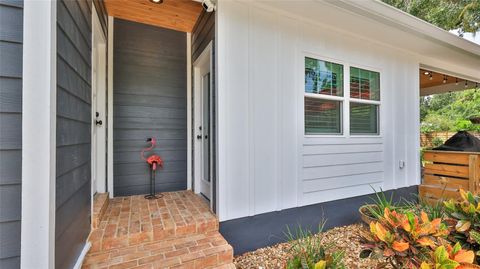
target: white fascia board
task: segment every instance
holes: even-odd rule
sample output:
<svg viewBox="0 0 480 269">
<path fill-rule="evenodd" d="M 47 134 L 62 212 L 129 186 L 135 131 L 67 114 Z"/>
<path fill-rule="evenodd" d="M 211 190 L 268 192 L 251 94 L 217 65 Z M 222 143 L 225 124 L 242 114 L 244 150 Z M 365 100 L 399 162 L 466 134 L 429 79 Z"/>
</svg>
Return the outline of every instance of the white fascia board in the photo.
<svg viewBox="0 0 480 269">
<path fill-rule="evenodd" d="M 480 56 L 480 45 L 467 40 L 440 28 L 405 12 L 380 1 L 376 0 L 353 1 L 351 0 L 328 0 L 329 3 L 334 5 L 374 19 L 379 19 L 383 22 L 402 30 L 415 33 L 418 35 L 432 39 L 449 46 L 454 47 L 475 55 Z"/>
</svg>

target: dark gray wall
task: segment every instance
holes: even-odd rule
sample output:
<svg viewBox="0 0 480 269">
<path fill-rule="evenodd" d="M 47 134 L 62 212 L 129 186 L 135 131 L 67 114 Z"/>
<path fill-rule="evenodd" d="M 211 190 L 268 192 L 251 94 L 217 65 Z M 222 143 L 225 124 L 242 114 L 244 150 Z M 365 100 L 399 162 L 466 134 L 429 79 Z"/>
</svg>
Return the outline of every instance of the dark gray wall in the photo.
<svg viewBox="0 0 480 269">
<path fill-rule="evenodd" d="M 205 48 L 209 43 L 211 41 L 215 39 L 215 12 L 208 13 L 203 10 L 202 11 L 192 31 L 191 41 L 192 45 L 192 63 L 198 58 Z"/>
<path fill-rule="evenodd" d="M 140 151 L 147 145 L 146 138 L 151 137 L 157 137 L 158 145 L 154 152 L 160 155 L 164 161 L 164 168 L 157 173 L 156 184 L 157 191 L 171 191 L 185 189 L 187 178 L 186 150 L 187 146 L 186 107 L 186 33 L 155 27 L 138 23 L 115 19 L 114 28 L 114 67 L 113 100 L 114 108 L 113 112 L 114 172 L 114 195 L 128 195 L 148 193 L 149 183 L 149 167 L 140 157 Z"/>
<path fill-rule="evenodd" d="M 227 221 L 220 223 L 220 232 L 234 249 L 235 255 L 237 255 L 263 247 L 273 245 L 277 243 L 284 242 L 286 238 L 284 233 L 287 226 L 293 230 L 299 225 L 314 232 L 318 232 L 319 225 L 322 221 L 326 220 L 325 230 L 335 227 L 347 225 L 360 222 L 360 216 L 358 212 L 358 208 L 363 205 L 371 202 L 372 195 L 366 195 L 295 208 Z M 408 187 L 385 192 L 388 198 L 393 194 L 393 200 L 399 203 L 402 199 L 416 200 L 418 192 L 418 186 Z"/>
<path fill-rule="evenodd" d="M 22 53 L 23 31 L 23 1 L 12 1 L 0 0 L 0 269 L 20 268 L 21 200 L 21 153 L 22 142 L 21 138 L 22 122 Z"/>
<path fill-rule="evenodd" d="M 91 0 L 82 0 L 76 1 L 65 0 L 57 2 L 57 109 L 56 192 L 56 216 L 55 269 L 72 268 L 83 248 L 90 231 L 91 181 L 91 12 L 92 4 Z"/>
</svg>

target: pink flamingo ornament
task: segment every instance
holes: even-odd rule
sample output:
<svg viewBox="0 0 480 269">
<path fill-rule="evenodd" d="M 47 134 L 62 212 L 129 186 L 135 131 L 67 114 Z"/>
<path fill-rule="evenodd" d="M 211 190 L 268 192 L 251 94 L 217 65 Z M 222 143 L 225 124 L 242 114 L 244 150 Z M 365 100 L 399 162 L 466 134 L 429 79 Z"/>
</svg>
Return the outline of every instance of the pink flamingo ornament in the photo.
<svg viewBox="0 0 480 269">
<path fill-rule="evenodd" d="M 149 164 L 150 168 L 150 194 L 146 195 L 145 196 L 146 199 L 157 199 L 162 197 L 164 195 L 157 195 L 155 189 L 155 181 L 156 171 L 158 167 L 162 168 L 163 166 L 163 161 L 160 156 L 154 154 L 150 156 L 147 159 L 145 156 L 145 152 L 151 151 L 156 145 L 156 140 L 153 136 L 153 138 L 148 138 L 146 142 L 148 142 L 151 144 L 149 147 L 145 148 L 141 151 L 141 158 Z"/>
</svg>

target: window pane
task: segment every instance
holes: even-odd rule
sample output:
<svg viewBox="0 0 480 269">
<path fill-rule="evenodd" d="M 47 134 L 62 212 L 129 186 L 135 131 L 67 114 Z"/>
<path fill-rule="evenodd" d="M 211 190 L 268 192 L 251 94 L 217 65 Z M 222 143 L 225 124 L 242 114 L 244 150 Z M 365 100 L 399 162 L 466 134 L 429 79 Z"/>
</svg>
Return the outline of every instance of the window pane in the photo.
<svg viewBox="0 0 480 269">
<path fill-rule="evenodd" d="M 305 134 L 341 134 L 341 101 L 334 101 L 319 99 L 315 98 L 305 97 Z"/>
<path fill-rule="evenodd" d="M 353 98 L 363 99 L 370 100 L 380 100 L 380 73 L 354 67 L 350 67 L 350 97 Z"/>
<path fill-rule="evenodd" d="M 343 67 L 342 65 L 306 57 L 305 60 L 305 93 L 314 93 L 337 96 L 343 96 Z"/>
<path fill-rule="evenodd" d="M 350 105 L 350 130 L 351 134 L 378 134 L 378 105 L 364 104 L 357 103 L 351 102 Z"/>
</svg>

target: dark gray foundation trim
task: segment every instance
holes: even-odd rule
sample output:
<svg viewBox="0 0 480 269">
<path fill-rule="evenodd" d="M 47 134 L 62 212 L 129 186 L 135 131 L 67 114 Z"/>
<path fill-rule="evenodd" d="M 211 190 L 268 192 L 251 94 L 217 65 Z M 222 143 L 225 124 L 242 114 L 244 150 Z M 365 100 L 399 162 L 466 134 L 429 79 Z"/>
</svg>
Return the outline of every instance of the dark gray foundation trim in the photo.
<svg viewBox="0 0 480 269">
<path fill-rule="evenodd" d="M 318 226 L 322 219 L 326 219 L 327 221 L 324 231 L 334 227 L 352 224 L 360 221 L 360 217 L 358 213 L 358 208 L 362 205 L 370 201 L 371 195 L 361 196 L 290 209 L 262 214 L 255 216 L 226 221 L 220 223 L 220 231 L 227 241 L 233 246 L 235 255 L 237 255 L 263 247 L 286 241 L 284 233 L 288 225 L 291 228 L 298 227 L 298 224 L 315 232 L 318 232 Z M 394 190 L 387 191 L 388 198 L 393 193 L 394 200 L 399 202 L 402 198 L 411 200 L 416 198 L 414 194 L 418 194 L 418 185 Z"/>
</svg>

